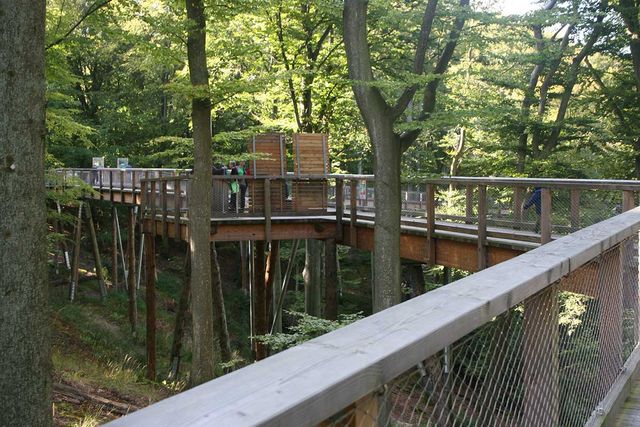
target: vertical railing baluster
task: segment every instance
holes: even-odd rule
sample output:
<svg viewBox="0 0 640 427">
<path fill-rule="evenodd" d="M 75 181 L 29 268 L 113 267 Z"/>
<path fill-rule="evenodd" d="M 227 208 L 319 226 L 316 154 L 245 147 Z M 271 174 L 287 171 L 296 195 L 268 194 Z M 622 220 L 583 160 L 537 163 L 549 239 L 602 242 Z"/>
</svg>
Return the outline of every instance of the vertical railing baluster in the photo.
<svg viewBox="0 0 640 427">
<path fill-rule="evenodd" d="M 265 199 L 264 203 L 265 227 L 265 242 L 271 242 L 271 184 L 271 180 L 267 177 L 264 182 L 264 193 Z"/>
<path fill-rule="evenodd" d="M 113 177 L 113 170 L 109 170 L 109 186 L 110 196 L 110 200 L 113 204 L 114 200 L 114 196 Z"/>
<path fill-rule="evenodd" d="M 162 219 L 162 233 L 163 231 L 162 237 L 165 242 L 168 237 L 168 223 L 167 218 L 168 214 L 167 193 L 167 180 L 163 179 L 161 183 L 161 197 Z"/>
<path fill-rule="evenodd" d="M 150 198 L 149 197 L 151 207 L 151 211 L 150 215 L 151 219 L 152 235 L 155 236 L 156 234 L 156 199 L 157 185 L 157 181 L 153 180 L 150 187 L 151 191 Z"/>
<path fill-rule="evenodd" d="M 634 191 L 630 190 L 623 190 L 623 201 L 622 208 L 623 212 L 625 212 L 634 208 L 635 208 L 635 195 Z"/>
<path fill-rule="evenodd" d="M 551 215 L 552 207 L 551 190 L 547 188 L 541 188 L 541 205 L 540 222 L 541 244 L 547 243 L 551 241 Z"/>
<path fill-rule="evenodd" d="M 142 181 L 141 184 L 141 205 L 140 209 L 141 215 L 141 219 L 143 227 L 143 232 L 147 231 L 145 227 L 145 222 L 147 211 L 148 197 L 147 192 L 148 184 L 146 181 Z"/>
<path fill-rule="evenodd" d="M 356 200 L 357 192 L 357 182 L 355 179 L 351 179 L 350 184 L 350 242 L 349 242 L 352 247 L 357 247 L 357 231 L 356 227 L 357 217 L 357 198 Z"/>
<path fill-rule="evenodd" d="M 478 252 L 478 262 L 477 264 L 478 270 L 484 270 L 487 266 L 487 189 L 486 185 L 478 185 L 478 224 L 477 228 L 478 232 L 477 238 Z"/>
<path fill-rule="evenodd" d="M 174 182 L 174 238 L 176 241 L 180 240 L 181 235 L 180 234 L 180 228 L 181 206 L 181 182 L 178 178 Z"/>
<path fill-rule="evenodd" d="M 465 188 L 466 204 L 465 212 L 466 224 L 472 224 L 473 222 L 472 217 L 473 219 L 473 185 L 467 184 Z"/>
<path fill-rule="evenodd" d="M 120 201 L 121 203 L 125 203 L 124 190 L 124 170 L 121 169 L 120 172 Z"/>
<path fill-rule="evenodd" d="M 336 206 L 336 239 L 341 242 L 343 238 L 343 228 L 342 221 L 344 210 L 344 182 L 343 178 L 336 178 L 336 192 L 335 196 Z"/>
<path fill-rule="evenodd" d="M 435 265 L 436 261 L 435 232 L 435 211 L 436 213 L 435 205 L 435 185 L 427 182 L 426 187 L 426 201 L 427 237 L 427 259 L 429 265 Z"/>
</svg>

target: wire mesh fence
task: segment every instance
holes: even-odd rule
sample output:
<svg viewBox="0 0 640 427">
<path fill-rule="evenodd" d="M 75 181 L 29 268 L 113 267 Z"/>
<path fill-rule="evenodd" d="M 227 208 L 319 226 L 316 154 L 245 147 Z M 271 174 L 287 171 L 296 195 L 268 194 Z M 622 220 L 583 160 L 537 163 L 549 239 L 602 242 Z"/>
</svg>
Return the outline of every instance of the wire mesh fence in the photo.
<svg viewBox="0 0 640 427">
<path fill-rule="evenodd" d="M 384 386 L 327 420 L 323 425 L 390 426 L 581 426 L 587 422 L 609 390 L 638 341 L 638 240 L 636 236 L 624 241 L 566 277 L 558 281 L 428 358 Z"/>
</svg>

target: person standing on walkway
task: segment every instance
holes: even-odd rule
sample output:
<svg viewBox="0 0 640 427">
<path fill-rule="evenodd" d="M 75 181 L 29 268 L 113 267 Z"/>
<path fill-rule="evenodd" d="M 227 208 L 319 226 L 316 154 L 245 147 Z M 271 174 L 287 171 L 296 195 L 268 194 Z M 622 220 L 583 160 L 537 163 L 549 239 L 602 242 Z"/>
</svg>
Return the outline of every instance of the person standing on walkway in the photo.
<svg viewBox="0 0 640 427">
<path fill-rule="evenodd" d="M 239 191 L 239 184 L 237 180 L 230 180 L 229 183 L 230 200 L 229 204 L 229 208 L 231 212 L 237 212 L 237 195 Z M 236 165 L 235 161 L 230 161 L 229 166 L 227 170 L 227 175 L 238 175 L 238 169 Z"/>
<path fill-rule="evenodd" d="M 245 205 L 245 201 L 248 184 L 245 178 L 239 179 L 240 201 L 240 212 L 244 213 Z M 247 173 L 245 167 L 245 161 L 240 161 L 237 170 L 239 176 L 246 176 Z"/>
<path fill-rule="evenodd" d="M 534 191 L 526 202 L 523 206 L 524 210 L 531 208 L 529 207 L 535 206 L 535 210 L 537 215 L 535 226 L 535 231 L 537 234 L 540 230 L 541 206 L 541 187 L 534 187 Z"/>
</svg>

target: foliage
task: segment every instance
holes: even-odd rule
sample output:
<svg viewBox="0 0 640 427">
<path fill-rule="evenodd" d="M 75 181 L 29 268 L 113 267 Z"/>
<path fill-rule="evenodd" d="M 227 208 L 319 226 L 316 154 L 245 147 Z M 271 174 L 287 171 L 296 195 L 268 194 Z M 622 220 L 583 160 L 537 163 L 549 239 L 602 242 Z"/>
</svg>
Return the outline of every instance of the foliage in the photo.
<svg viewBox="0 0 640 427">
<path fill-rule="evenodd" d="M 300 312 L 287 311 L 286 313 L 296 319 L 296 323 L 290 327 L 288 333 L 278 333 L 270 335 L 265 335 L 254 337 L 259 341 L 265 344 L 274 352 L 278 352 L 294 346 L 359 320 L 363 317 L 361 313 L 349 314 L 341 314 L 337 321 L 330 320 L 319 318 Z"/>
</svg>

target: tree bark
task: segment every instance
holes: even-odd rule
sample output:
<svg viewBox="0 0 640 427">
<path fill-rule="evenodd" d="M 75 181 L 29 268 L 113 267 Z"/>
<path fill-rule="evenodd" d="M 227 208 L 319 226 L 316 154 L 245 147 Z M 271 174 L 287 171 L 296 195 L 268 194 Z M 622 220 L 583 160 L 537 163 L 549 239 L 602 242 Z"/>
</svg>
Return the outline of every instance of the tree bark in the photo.
<svg viewBox="0 0 640 427">
<path fill-rule="evenodd" d="M 214 316 L 214 332 L 217 338 L 221 361 L 226 362 L 231 360 L 232 356 L 229 336 L 227 324 L 225 306 L 220 271 L 215 244 L 213 241 L 211 245 L 212 285 L 213 314 Z"/>
<path fill-rule="evenodd" d="M 312 316 L 321 317 L 322 291 L 322 242 L 314 239 L 306 239 L 305 266 L 303 272 L 305 291 L 305 312 Z"/>
<path fill-rule="evenodd" d="M 401 155 L 419 136 L 420 130 L 408 131 L 400 137 L 394 133 L 394 122 L 403 112 L 411 101 L 415 90 L 411 86 L 402 94 L 393 108 L 388 105 L 379 89 L 373 84 L 374 79 L 367 36 L 367 0 L 345 0 L 343 14 L 345 47 L 347 55 L 349 73 L 356 101 L 367 128 L 374 152 L 374 169 L 376 177 L 375 199 L 374 260 L 373 272 L 374 280 L 373 292 L 374 296 L 373 309 L 379 311 L 401 302 L 400 223 L 401 208 L 400 199 L 400 167 Z M 456 19 L 446 44 L 434 68 L 437 75 L 445 73 L 451 60 L 461 31 L 465 21 L 464 16 L 460 14 Z M 432 20 L 436 4 L 431 0 L 426 6 L 420 38 L 417 46 L 414 67 L 415 74 L 422 74 L 421 61 L 424 61 L 424 45 L 430 36 L 430 27 L 429 20 Z M 441 76 L 426 85 L 423 95 L 423 110 L 420 119 L 425 121 L 435 109 L 435 95 Z M 469 0 L 460 0 L 460 7 L 467 7 Z"/>
<path fill-rule="evenodd" d="M 47 253 L 44 171 L 45 97 L 44 52 L 45 0 L 0 0 L 0 115 L 0 192 L 2 199 L 0 206 L 0 340 L 3 355 L 0 359 L 2 378 L 0 384 L 0 425 L 51 426 L 51 360 L 46 258 Z"/>
<path fill-rule="evenodd" d="M 194 148 L 194 170 L 189 202 L 189 240 L 191 255 L 191 281 L 193 328 L 193 358 L 191 372 L 191 385 L 195 386 L 214 378 L 214 341 L 210 244 L 210 213 L 212 198 L 211 169 L 212 165 L 211 154 L 211 104 L 208 96 L 209 84 L 209 76 L 206 63 L 206 27 L 203 0 L 186 0 L 187 17 L 190 21 L 187 44 L 188 59 L 191 83 L 198 92 L 192 101 L 192 117 Z"/>
</svg>

